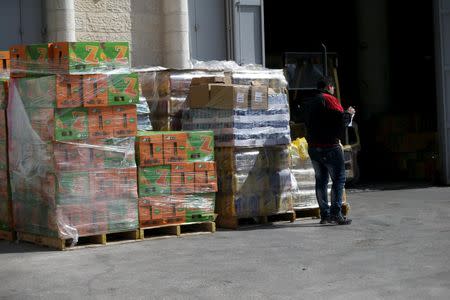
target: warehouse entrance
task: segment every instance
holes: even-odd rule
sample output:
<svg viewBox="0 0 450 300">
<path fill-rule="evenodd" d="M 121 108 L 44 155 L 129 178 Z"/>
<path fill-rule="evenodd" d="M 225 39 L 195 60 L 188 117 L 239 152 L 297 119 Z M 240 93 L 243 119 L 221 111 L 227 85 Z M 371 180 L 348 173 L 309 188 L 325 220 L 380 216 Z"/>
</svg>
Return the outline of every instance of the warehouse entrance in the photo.
<svg viewBox="0 0 450 300">
<path fill-rule="evenodd" d="M 283 68 L 283 52 L 318 52 L 322 41 L 326 44 L 329 50 L 338 54 L 338 72 L 341 98 L 345 107 L 349 105 L 356 107 L 362 145 L 359 160 L 362 181 L 381 181 L 434 182 L 437 174 L 438 157 L 436 95 L 434 63 L 433 14 L 432 2 L 423 1 L 408 4 L 407 13 L 403 5 L 394 1 L 374 1 L 370 0 L 338 1 L 297 1 L 283 3 L 273 0 L 265 0 L 265 46 L 267 66 L 271 68 Z"/>
</svg>

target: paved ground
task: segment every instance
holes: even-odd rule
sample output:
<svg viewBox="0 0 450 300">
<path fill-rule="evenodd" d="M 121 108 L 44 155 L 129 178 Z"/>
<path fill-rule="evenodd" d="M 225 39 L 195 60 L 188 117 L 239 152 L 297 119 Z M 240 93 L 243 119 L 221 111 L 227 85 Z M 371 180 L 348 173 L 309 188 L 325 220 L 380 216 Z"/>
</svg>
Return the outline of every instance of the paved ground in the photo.
<svg viewBox="0 0 450 300">
<path fill-rule="evenodd" d="M 354 192 L 350 194 L 354 224 L 350 226 L 317 226 L 317 221 L 307 220 L 250 230 L 222 231 L 209 235 L 148 241 L 100 248 L 61 252 L 51 251 L 31 245 L 19 245 L 0 242 L 0 299 L 40 298 L 45 299 L 115 298 L 126 299 L 203 299 L 230 298 L 241 299 L 256 298 L 279 299 L 380 299 L 450 299 L 450 188 L 423 188 L 423 189 L 364 192 Z"/>
</svg>

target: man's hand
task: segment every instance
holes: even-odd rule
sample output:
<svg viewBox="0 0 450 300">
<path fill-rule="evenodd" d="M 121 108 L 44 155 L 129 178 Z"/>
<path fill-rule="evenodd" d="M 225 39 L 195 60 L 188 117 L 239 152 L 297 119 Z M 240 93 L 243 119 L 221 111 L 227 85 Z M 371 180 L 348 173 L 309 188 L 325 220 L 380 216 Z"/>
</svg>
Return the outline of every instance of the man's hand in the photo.
<svg viewBox="0 0 450 300">
<path fill-rule="evenodd" d="M 352 115 L 355 115 L 356 111 L 351 105 L 347 110 L 348 113 Z"/>
</svg>

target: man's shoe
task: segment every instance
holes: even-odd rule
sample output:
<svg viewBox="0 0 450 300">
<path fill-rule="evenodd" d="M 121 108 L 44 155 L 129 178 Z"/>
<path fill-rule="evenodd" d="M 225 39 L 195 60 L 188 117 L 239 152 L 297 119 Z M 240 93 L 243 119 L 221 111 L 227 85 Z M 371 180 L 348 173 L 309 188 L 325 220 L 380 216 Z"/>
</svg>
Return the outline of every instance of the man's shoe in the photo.
<svg viewBox="0 0 450 300">
<path fill-rule="evenodd" d="M 319 224 L 323 225 L 331 223 L 331 220 L 328 218 L 325 218 L 321 219 L 321 220 Z"/>
<path fill-rule="evenodd" d="M 333 217 L 331 218 L 331 222 L 332 224 L 341 225 L 350 225 L 352 222 L 352 220 L 342 216 L 338 216 L 340 217 Z"/>
</svg>

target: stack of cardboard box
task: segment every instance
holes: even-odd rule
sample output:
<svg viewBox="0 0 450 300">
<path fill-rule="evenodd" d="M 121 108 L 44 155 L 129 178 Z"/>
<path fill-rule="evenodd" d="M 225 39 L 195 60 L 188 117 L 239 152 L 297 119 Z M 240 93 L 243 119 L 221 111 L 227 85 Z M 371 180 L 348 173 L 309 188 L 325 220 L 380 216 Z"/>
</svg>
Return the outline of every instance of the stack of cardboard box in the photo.
<svg viewBox="0 0 450 300">
<path fill-rule="evenodd" d="M 209 131 L 199 131 L 197 132 L 139 132 L 137 139 L 137 153 L 139 169 L 138 174 L 139 180 L 139 218 L 141 227 L 149 227 L 157 225 L 214 220 L 214 213 L 215 193 L 217 189 L 217 179 L 214 158 L 213 132 Z"/>
<path fill-rule="evenodd" d="M 224 78 L 220 77 L 201 78 L 192 81 L 188 99 L 189 110 L 183 113 L 183 129 L 192 130 L 213 129 L 216 147 L 215 151 L 217 164 L 221 166 L 218 171 L 219 187 L 216 204 L 216 210 L 220 218 L 239 218 L 271 215 L 292 210 L 291 177 L 288 160 L 289 156 L 287 146 L 290 142 L 289 117 L 289 109 L 285 86 L 286 82 L 283 73 L 278 70 L 274 71 L 261 70 L 256 72 L 244 73 L 237 72 L 226 73 Z"/>
<path fill-rule="evenodd" d="M 16 231 L 73 240 L 81 236 L 132 230 L 138 227 L 137 204 L 137 182 L 134 146 L 137 127 L 136 105 L 139 99 L 138 76 L 129 71 L 129 52 L 127 43 L 59 43 L 11 47 L 11 72 L 12 76 L 10 104 L 8 108 L 12 198 Z"/>
</svg>

